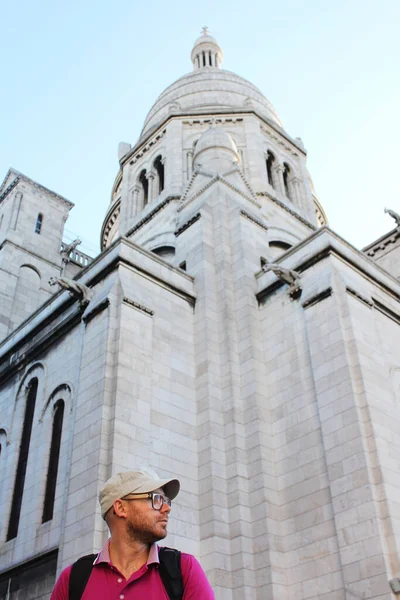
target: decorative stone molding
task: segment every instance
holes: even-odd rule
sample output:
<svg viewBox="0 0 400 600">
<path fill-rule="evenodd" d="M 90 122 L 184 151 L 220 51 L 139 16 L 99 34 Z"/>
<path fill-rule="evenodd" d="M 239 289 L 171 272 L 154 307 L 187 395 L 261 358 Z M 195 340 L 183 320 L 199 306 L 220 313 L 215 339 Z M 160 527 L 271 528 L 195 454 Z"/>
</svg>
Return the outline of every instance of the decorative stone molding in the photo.
<svg viewBox="0 0 400 600">
<path fill-rule="evenodd" d="M 122 302 L 123 300 L 123 303 L 128 305 L 150 316 L 154 316 L 154 311 L 144 306 L 129 298 L 124 296 Z"/>
<path fill-rule="evenodd" d="M 119 218 L 121 207 L 120 200 L 114 210 L 108 218 L 105 226 L 103 231 L 102 240 L 102 249 L 104 250 L 107 245 L 108 239 L 114 225 Z"/>
<path fill-rule="evenodd" d="M 0 196 L 0 203 L 4 200 L 9 193 L 14 189 L 20 180 L 20 178 L 18 175 L 9 185 Z"/>
<path fill-rule="evenodd" d="M 70 210 L 74 207 L 74 203 L 71 202 L 65 198 L 38 183 L 23 175 L 20 175 L 21 179 L 25 181 L 37 189 L 58 200 L 63 204 Z"/>
<path fill-rule="evenodd" d="M 133 165 L 146 153 L 165 136 L 166 132 L 166 129 L 163 129 L 151 139 L 150 139 L 148 143 L 141 147 L 137 152 L 134 157 L 130 159 L 129 164 Z"/>
<path fill-rule="evenodd" d="M 259 208 L 262 206 L 256 201 L 251 191 L 251 196 L 246 194 L 241 190 L 232 184 L 222 176 L 217 174 L 212 177 L 212 179 L 208 182 L 199 190 L 192 196 L 185 201 L 187 192 L 185 194 L 182 199 L 182 204 L 178 207 L 177 212 L 180 212 L 193 201 L 197 198 L 215 183 L 215 182 L 220 181 L 228 187 Z M 200 174 L 207 177 L 211 177 L 211 174 L 202 171 L 198 171 L 194 175 Z M 239 169 L 237 171 L 241 176 L 245 182 L 247 187 L 249 187 L 247 183 Z M 189 191 L 189 186 L 187 191 Z"/>
<path fill-rule="evenodd" d="M 205 125 L 209 126 L 211 124 L 235 124 L 244 120 L 240 117 L 203 117 L 201 118 L 195 118 L 187 119 L 182 121 L 183 125 L 188 125 L 190 128 L 194 125 L 198 125 L 202 126 Z"/>
<path fill-rule="evenodd" d="M 299 156 L 298 152 L 297 152 L 290 146 L 279 136 L 271 129 L 264 126 L 261 126 L 261 131 L 274 140 L 287 151 L 291 153 L 294 156 Z"/>
<path fill-rule="evenodd" d="M 307 300 L 301 305 L 305 309 L 309 308 L 314 305 L 329 297 L 333 294 L 333 290 L 332 287 L 329 287 L 324 290 L 316 294 Z"/>
<path fill-rule="evenodd" d="M 373 297 L 372 299 L 374 306 L 374 308 L 392 320 L 399 325 L 400 323 L 400 315 L 385 305 L 377 299 Z"/>
<path fill-rule="evenodd" d="M 108 297 L 101 299 L 98 303 L 97 301 L 92 308 L 92 304 L 89 305 L 82 318 L 86 326 L 96 315 L 97 315 L 104 310 L 110 305 L 110 301 Z"/>
<path fill-rule="evenodd" d="M 195 215 L 184 224 L 175 232 L 175 236 L 177 237 L 180 235 L 201 218 L 201 215 L 202 214 L 198 213 Z"/>
<path fill-rule="evenodd" d="M 347 286 L 345 291 L 370 308 L 373 308 L 374 304 L 373 302 L 352 288 Z"/>
<path fill-rule="evenodd" d="M 254 223 L 266 231 L 268 231 L 268 228 L 263 222 L 252 216 L 243 210 L 240 211 L 241 216 L 242 216 Z"/>
<path fill-rule="evenodd" d="M 392 230 L 382 237 L 370 245 L 365 247 L 362 251 L 370 257 L 374 257 L 379 251 L 383 251 L 390 245 L 395 243 L 400 237 L 400 228 L 395 228 L 397 229 Z"/>
<path fill-rule="evenodd" d="M 159 204 L 150 212 L 133 227 L 126 233 L 126 237 L 129 237 L 138 231 L 142 227 L 147 223 L 152 220 L 152 219 L 158 212 L 162 210 L 172 201 L 180 200 L 182 198 L 179 196 L 170 196 L 165 199 Z"/>
<path fill-rule="evenodd" d="M 282 202 L 267 192 L 257 192 L 256 195 L 258 197 L 267 197 L 271 200 L 289 213 L 296 218 L 301 222 L 314 231 L 318 228 L 312 224 L 303 217 L 298 214 L 298 213 L 291 209 Z"/>
</svg>

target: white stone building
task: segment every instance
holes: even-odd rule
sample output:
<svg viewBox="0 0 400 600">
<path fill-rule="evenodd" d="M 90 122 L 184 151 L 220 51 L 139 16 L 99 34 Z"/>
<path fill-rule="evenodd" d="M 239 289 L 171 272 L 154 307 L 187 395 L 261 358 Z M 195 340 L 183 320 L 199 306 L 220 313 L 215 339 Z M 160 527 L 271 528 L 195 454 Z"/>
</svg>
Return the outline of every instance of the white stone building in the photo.
<svg viewBox="0 0 400 600">
<path fill-rule="evenodd" d="M 113 472 L 146 464 L 164 476 L 179 476 L 183 490 L 176 500 L 167 544 L 195 554 L 206 570 L 219 600 L 316 600 L 393 599 L 400 574 L 400 338 L 399 227 L 360 252 L 329 229 L 308 175 L 304 145 L 285 131 L 271 104 L 255 86 L 233 73 L 221 69 L 222 53 L 215 39 L 204 32 L 192 50 L 193 71 L 168 87 L 152 106 L 136 145 L 119 144 L 119 168 L 101 235 L 102 252 L 93 260 L 62 244 L 63 228 L 72 203 L 12 169 L 0 189 L 0 498 L 0 599 L 48 600 L 57 572 L 79 556 L 99 549 L 108 535 L 97 504 L 98 490 Z M 62 288 L 49 287 L 49 277 L 62 278 Z"/>
</svg>

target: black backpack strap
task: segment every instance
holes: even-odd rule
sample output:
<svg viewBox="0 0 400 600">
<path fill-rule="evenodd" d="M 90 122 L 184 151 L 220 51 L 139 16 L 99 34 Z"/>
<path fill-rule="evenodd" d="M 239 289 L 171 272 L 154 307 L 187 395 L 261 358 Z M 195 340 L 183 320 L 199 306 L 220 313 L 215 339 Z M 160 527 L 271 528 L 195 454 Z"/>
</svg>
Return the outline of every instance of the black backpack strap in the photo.
<svg viewBox="0 0 400 600">
<path fill-rule="evenodd" d="M 89 554 L 91 555 L 86 555 L 80 558 L 73 564 L 70 572 L 68 592 L 69 600 L 80 600 L 86 587 L 92 571 L 94 561 L 98 554 Z"/>
<path fill-rule="evenodd" d="M 159 570 L 162 581 L 170 600 L 182 600 L 184 591 L 181 567 L 181 552 L 175 549 L 165 547 L 161 547 L 159 550 L 159 557 L 160 561 Z"/>
</svg>

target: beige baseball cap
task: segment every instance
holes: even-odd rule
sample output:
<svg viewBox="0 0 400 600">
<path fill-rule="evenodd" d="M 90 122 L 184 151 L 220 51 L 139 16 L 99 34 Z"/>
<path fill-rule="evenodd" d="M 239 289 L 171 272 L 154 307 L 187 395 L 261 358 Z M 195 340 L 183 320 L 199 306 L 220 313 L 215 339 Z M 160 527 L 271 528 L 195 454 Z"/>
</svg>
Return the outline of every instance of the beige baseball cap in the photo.
<svg viewBox="0 0 400 600">
<path fill-rule="evenodd" d="M 169 479 L 165 480 L 159 479 L 156 473 L 146 469 L 134 471 L 129 471 L 118 473 L 111 477 L 105 484 L 99 493 L 99 502 L 103 519 L 108 511 L 113 505 L 114 501 L 130 494 L 135 493 L 145 493 L 153 491 L 160 488 L 164 489 L 166 496 L 172 500 L 178 495 L 180 488 L 180 482 L 176 479 Z"/>
</svg>

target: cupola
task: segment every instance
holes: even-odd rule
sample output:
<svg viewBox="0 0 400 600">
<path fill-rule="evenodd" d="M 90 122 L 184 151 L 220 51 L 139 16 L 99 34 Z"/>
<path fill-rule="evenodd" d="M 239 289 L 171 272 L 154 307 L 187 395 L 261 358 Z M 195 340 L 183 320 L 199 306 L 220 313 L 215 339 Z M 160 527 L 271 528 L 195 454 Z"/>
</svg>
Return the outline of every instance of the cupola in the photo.
<svg viewBox="0 0 400 600">
<path fill-rule="evenodd" d="M 208 34 L 208 27 L 203 27 L 202 34 L 196 41 L 191 54 L 191 58 L 193 65 L 193 69 L 195 70 L 207 68 L 221 68 L 223 56 L 222 51 L 214 37 Z"/>
</svg>

